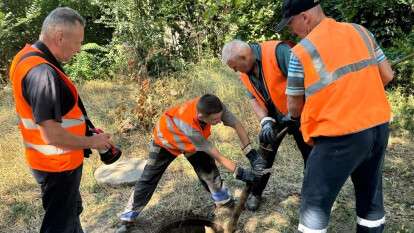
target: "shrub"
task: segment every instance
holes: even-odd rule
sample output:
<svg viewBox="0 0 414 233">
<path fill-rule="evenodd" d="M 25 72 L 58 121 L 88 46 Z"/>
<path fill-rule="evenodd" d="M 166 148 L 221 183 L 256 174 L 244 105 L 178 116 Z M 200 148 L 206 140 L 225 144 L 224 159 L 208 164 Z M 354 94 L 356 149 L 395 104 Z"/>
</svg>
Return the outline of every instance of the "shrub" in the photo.
<svg viewBox="0 0 414 233">
<path fill-rule="evenodd" d="M 395 72 L 395 76 L 393 81 L 390 86 L 393 89 L 397 89 L 405 96 L 413 95 L 414 83 L 414 58 L 412 57 L 409 59 L 407 59 L 394 66 L 393 68 Z M 393 47 L 387 50 L 387 55 L 390 60 L 394 61 L 407 56 L 414 53 L 414 46 L 413 48 L 414 40 L 414 28 L 409 35 L 405 37 L 398 39 L 393 42 Z"/>
<path fill-rule="evenodd" d="M 392 106 L 393 118 L 391 124 L 391 128 L 396 131 L 400 133 L 405 133 L 414 136 L 414 95 L 407 96 L 403 94 L 402 89 L 397 89 L 388 93 L 389 100 Z"/>
<path fill-rule="evenodd" d="M 82 46 L 81 50 L 66 66 L 65 64 L 65 69 L 68 74 L 74 81 L 79 82 L 86 80 L 99 79 L 105 79 L 110 78 L 108 74 L 107 69 L 110 65 L 110 60 L 107 56 L 108 52 L 106 48 L 99 45 L 95 43 L 90 43 Z"/>
</svg>

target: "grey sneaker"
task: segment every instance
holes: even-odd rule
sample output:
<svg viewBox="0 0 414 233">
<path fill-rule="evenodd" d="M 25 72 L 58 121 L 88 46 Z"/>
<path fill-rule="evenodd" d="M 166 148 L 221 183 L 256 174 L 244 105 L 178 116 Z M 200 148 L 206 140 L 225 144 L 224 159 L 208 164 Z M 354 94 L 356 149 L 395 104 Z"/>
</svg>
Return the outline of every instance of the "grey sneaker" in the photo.
<svg viewBox="0 0 414 233">
<path fill-rule="evenodd" d="M 253 211 L 255 211 L 259 208 L 262 198 L 261 196 L 256 196 L 252 194 L 250 194 L 246 202 L 245 206 L 248 210 Z"/>
</svg>

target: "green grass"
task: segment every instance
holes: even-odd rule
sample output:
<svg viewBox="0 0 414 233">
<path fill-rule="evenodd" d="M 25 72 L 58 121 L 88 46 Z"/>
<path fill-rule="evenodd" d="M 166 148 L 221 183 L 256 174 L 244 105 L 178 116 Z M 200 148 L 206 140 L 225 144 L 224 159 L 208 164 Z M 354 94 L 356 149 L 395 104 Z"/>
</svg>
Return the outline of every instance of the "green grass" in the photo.
<svg viewBox="0 0 414 233">
<path fill-rule="evenodd" d="M 91 117 L 96 125 L 114 134 L 115 141 L 122 145 L 125 157 L 146 158 L 147 144 L 151 136 L 150 126 L 156 121 L 160 113 L 171 105 L 207 92 L 216 93 L 224 102 L 242 121 L 248 130 L 252 139 L 258 130 L 258 122 L 250 107 L 236 75 L 224 68 L 217 61 L 211 60 L 195 66 L 182 77 L 170 77 L 160 80 L 153 80 L 146 92 L 139 83 L 121 80 L 109 81 L 87 81 L 79 89 Z M 15 125 L 15 117 L 10 88 L 6 87 L 0 93 L 0 172 L 0 232 L 38 232 L 43 212 L 41 205 L 40 190 L 25 163 L 20 136 Z M 301 157 L 290 136 L 282 143 L 274 168 L 274 172 L 264 193 L 265 203 L 257 213 L 243 212 L 238 227 L 244 232 L 268 233 L 273 232 L 295 232 L 298 221 L 298 209 L 300 201 L 296 193 L 300 193 L 303 166 Z M 412 139 L 400 136 L 391 138 L 384 168 L 385 207 L 387 214 L 386 233 L 403 233 L 414 232 L 414 188 L 412 184 L 414 164 L 413 158 L 414 148 Z M 179 214 L 186 210 L 192 210 L 196 213 L 205 213 L 213 204 L 209 196 L 199 184 L 195 173 L 185 158 L 180 158 L 173 162 L 163 177 L 151 201 L 143 213 L 141 218 L 142 228 L 151 229 L 165 219 Z M 93 176 L 94 170 L 102 164 L 95 153 L 91 158 L 85 160 L 81 189 L 85 209 L 81 217 L 82 223 L 86 232 L 113 232 L 118 223 L 117 214 L 122 211 L 132 190 L 132 186 L 115 188 L 97 184 Z M 348 181 L 342 190 L 333 209 L 329 232 L 340 233 L 353 232 L 355 228 L 355 216 L 352 184 Z M 233 131 L 223 126 L 213 127 L 212 139 L 223 154 L 246 166 L 248 161 L 242 156 L 237 137 Z M 221 169 L 223 178 L 237 198 L 244 184 L 234 180 L 231 174 Z M 136 130 L 124 133 L 124 127 L 129 124 Z M 145 112 L 137 113 L 133 109 L 140 109 Z M 400 99 L 396 106 L 401 106 Z"/>
</svg>

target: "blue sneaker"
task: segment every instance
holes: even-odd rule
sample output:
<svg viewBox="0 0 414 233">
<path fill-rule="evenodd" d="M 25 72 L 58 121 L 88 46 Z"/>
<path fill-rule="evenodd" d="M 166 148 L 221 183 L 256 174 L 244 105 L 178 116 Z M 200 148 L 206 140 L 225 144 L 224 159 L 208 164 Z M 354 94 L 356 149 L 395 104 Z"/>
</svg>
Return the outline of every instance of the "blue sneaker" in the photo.
<svg viewBox="0 0 414 233">
<path fill-rule="evenodd" d="M 214 201 L 216 205 L 217 206 L 224 206 L 231 202 L 232 200 L 232 198 L 230 194 L 228 189 L 227 188 L 223 188 L 219 191 L 211 194 L 211 196 Z"/>
<path fill-rule="evenodd" d="M 139 212 L 132 210 L 127 211 L 123 212 L 120 216 L 120 220 L 124 222 L 135 222 L 137 219 L 139 215 Z"/>
</svg>

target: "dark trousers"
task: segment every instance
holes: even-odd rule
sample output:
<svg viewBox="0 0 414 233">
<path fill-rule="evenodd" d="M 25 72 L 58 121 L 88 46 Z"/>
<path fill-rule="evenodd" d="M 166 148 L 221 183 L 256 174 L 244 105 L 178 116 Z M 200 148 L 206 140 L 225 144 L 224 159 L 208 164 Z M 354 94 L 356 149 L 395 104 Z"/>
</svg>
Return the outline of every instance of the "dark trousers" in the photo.
<svg viewBox="0 0 414 233">
<path fill-rule="evenodd" d="M 40 231 L 42 233 L 83 233 L 79 217 L 83 209 L 81 197 L 79 190 L 82 172 L 82 165 L 73 170 L 62 172 L 47 172 L 35 170 L 32 170 L 35 180 L 40 184 L 42 196 L 42 202 L 45 212 Z"/>
<path fill-rule="evenodd" d="M 279 147 L 284 137 L 279 140 L 274 142 L 270 145 L 260 142 L 261 146 L 260 153 L 267 162 L 267 169 L 272 167 Z M 293 136 L 297 146 L 300 151 L 304 161 L 304 165 L 306 166 L 306 162 L 309 155 L 312 149 L 312 147 L 304 142 L 302 134 L 298 127 L 290 132 Z M 263 176 L 260 182 L 254 184 L 252 188 L 252 194 L 256 196 L 261 196 L 267 184 L 270 177 L 270 173 L 263 175 Z"/>
<path fill-rule="evenodd" d="M 356 210 L 358 218 L 357 233 L 379 233 L 383 231 L 384 225 L 384 214 L 382 184 L 382 171 L 384 156 L 386 149 L 389 135 L 388 124 L 384 124 L 356 133 L 348 135 L 335 137 L 320 137 L 314 138 L 314 147 L 308 159 L 302 189 L 302 198 L 300 210 L 300 228 L 318 230 L 325 229 L 328 225 L 331 209 L 334 202 L 341 188 L 348 178 L 351 177 L 355 189 L 356 205 Z"/>
<path fill-rule="evenodd" d="M 156 145 L 152 144 L 149 146 L 151 147 L 148 160 L 143 172 L 140 178 L 135 185 L 133 202 L 132 205 L 132 209 L 139 212 L 143 210 L 151 198 L 163 174 L 172 161 L 177 157 L 175 156 L 165 149 Z M 221 190 L 222 186 L 222 180 L 218 169 L 213 158 L 204 152 L 197 152 L 194 154 L 187 157 L 187 159 L 193 167 L 201 183 L 206 190 L 210 192 L 217 192 Z"/>
</svg>

